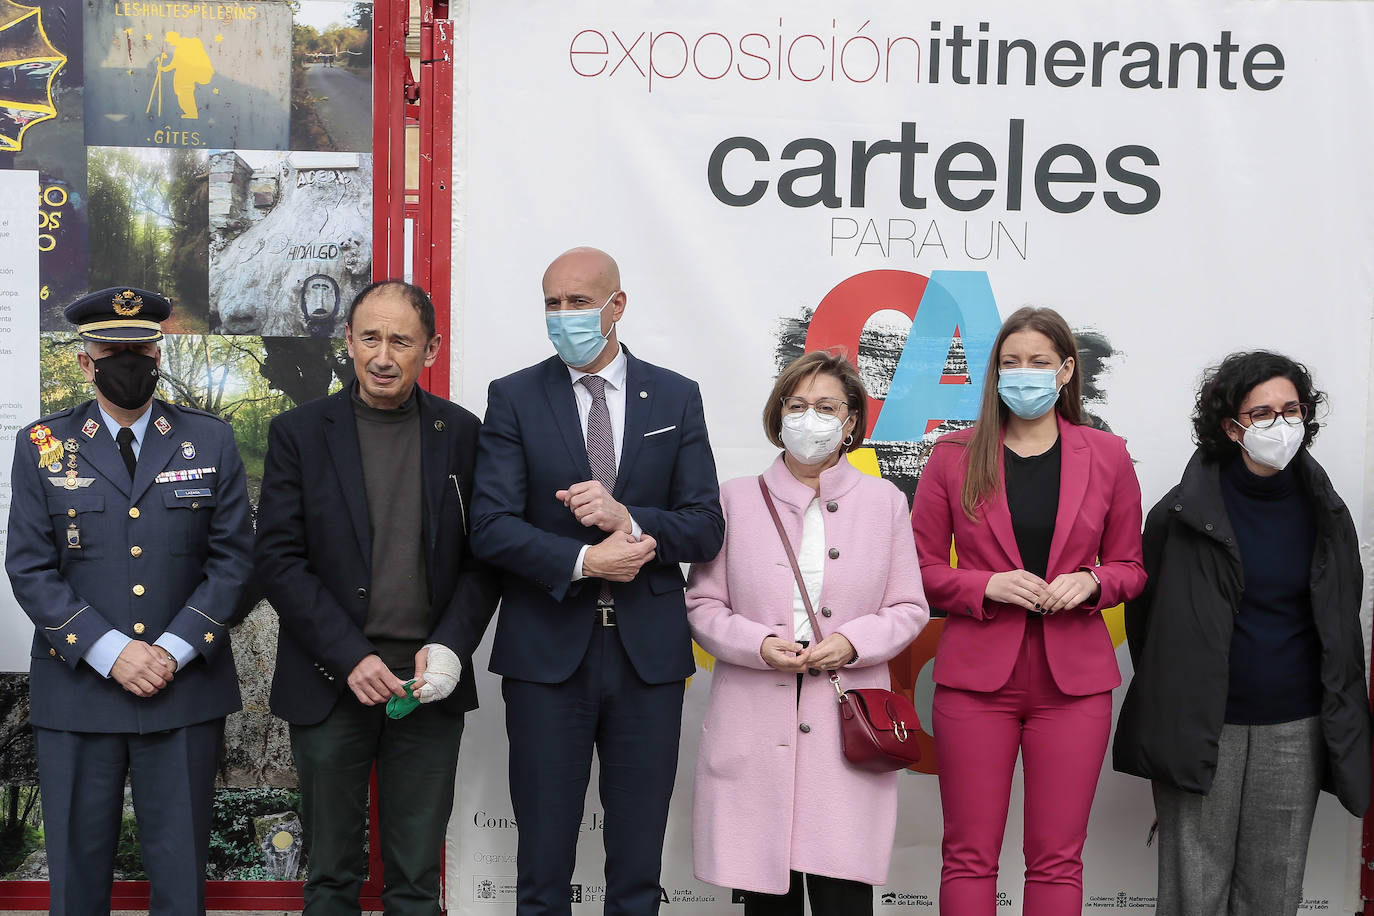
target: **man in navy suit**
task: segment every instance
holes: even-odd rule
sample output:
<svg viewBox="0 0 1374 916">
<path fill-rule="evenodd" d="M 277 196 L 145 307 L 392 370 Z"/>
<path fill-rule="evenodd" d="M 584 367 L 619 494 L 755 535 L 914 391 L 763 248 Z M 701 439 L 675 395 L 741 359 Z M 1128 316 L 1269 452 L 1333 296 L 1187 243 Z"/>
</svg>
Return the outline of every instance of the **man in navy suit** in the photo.
<svg viewBox="0 0 1374 916">
<path fill-rule="evenodd" d="M 166 298 L 151 291 L 121 287 L 87 294 L 64 309 L 84 340 L 77 361 L 96 398 L 20 429 L 15 449 L 6 566 L 16 599 L 36 625 L 31 651 L 30 718 L 36 737 L 49 874 L 50 912 L 64 916 L 108 914 L 127 774 L 131 783 L 143 862 L 151 883 L 149 909 L 152 914 L 203 913 L 213 786 L 226 716 L 242 707 L 228 631 L 246 610 L 239 597 L 250 574 L 252 527 L 243 466 L 229 425 L 217 416 L 154 399 L 161 363 L 161 325 L 172 309 Z"/>
<path fill-rule="evenodd" d="M 615 261 L 602 251 L 578 247 L 556 258 L 543 277 L 546 328 L 558 355 L 492 383 L 480 443 L 474 501 L 474 551 L 504 571 L 503 600 L 491 657 L 491 670 L 502 676 L 510 748 L 509 781 L 518 830 L 518 914 L 568 914 L 575 853 L 594 747 L 600 762 L 600 795 L 605 812 L 606 916 L 657 913 L 661 853 L 677 760 L 684 681 L 694 670 L 679 563 L 705 561 L 717 554 L 725 534 L 715 466 L 707 435 L 700 392 L 695 382 L 631 356 L 617 339 L 616 326 L 628 303 Z"/>
<path fill-rule="evenodd" d="M 281 620 L 270 706 L 288 722 L 300 785 L 309 874 L 304 892 L 306 913 L 358 914 L 360 889 L 367 876 L 364 850 L 370 772 L 376 763 L 385 911 L 400 916 L 438 914 L 439 872 L 465 714 L 478 705 L 469 661 L 497 605 L 498 579 L 472 556 L 467 537 L 479 422 L 472 413 L 419 387 L 417 377 L 441 354 L 433 304 L 422 289 L 393 279 L 364 288 L 350 306 L 345 335 L 357 378 L 338 393 L 285 412 L 271 423 L 261 496 L 255 558 L 259 581 Z"/>
</svg>

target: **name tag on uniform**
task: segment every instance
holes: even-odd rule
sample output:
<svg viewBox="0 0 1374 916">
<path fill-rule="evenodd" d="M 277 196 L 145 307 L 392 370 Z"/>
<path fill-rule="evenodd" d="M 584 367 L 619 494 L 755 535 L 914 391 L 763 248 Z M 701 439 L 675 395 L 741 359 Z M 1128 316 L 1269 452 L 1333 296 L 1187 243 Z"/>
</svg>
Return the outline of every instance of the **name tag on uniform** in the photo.
<svg viewBox="0 0 1374 916">
<path fill-rule="evenodd" d="M 177 489 L 173 491 L 176 498 L 192 498 L 207 497 L 212 495 L 212 490 L 208 488 L 198 488 L 194 489 Z"/>
</svg>

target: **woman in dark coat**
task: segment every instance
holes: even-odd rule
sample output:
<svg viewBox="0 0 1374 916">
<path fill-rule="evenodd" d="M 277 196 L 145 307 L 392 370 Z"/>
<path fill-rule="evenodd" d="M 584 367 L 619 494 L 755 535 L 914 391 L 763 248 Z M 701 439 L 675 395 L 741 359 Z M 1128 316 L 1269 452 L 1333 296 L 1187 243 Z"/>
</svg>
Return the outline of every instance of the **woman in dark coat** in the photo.
<svg viewBox="0 0 1374 916">
<path fill-rule="evenodd" d="M 1360 611 L 1363 574 L 1352 516 L 1308 448 L 1319 427 L 1316 413 L 1325 400 L 1305 367 L 1280 354 L 1258 351 L 1231 355 L 1205 374 L 1192 418 L 1197 448 L 1179 483 L 1149 513 L 1144 530 L 1144 560 L 1149 579 L 1145 592 L 1126 607 L 1127 636 L 1135 671 L 1123 705 L 1113 750 L 1115 770 L 1152 779 L 1160 837 L 1158 915 L 1183 916 L 1294 914 L 1300 902 L 1307 848 L 1318 792 L 1331 790 L 1352 814 L 1363 816 L 1370 798 L 1370 717 Z"/>
</svg>

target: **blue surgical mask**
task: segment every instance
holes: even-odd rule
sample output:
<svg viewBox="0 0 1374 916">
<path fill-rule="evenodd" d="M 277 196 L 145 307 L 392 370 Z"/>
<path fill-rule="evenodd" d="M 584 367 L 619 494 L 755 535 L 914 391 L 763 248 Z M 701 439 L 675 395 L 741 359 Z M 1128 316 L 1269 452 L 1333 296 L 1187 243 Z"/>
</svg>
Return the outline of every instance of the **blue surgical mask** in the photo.
<svg viewBox="0 0 1374 916">
<path fill-rule="evenodd" d="M 619 291 L 617 290 L 607 300 L 600 309 L 572 309 L 545 311 L 547 334 L 561 359 L 569 366 L 577 368 L 591 364 L 600 354 L 608 342 L 608 337 L 601 332 L 602 313 Z"/>
<path fill-rule="evenodd" d="M 1008 408 L 1021 419 L 1031 420 L 1041 417 L 1053 407 L 1058 399 L 1060 387 L 1057 383 L 1057 373 L 1067 362 L 1067 358 L 1058 369 L 1017 368 L 1000 370 L 998 384 L 999 395 Z"/>
</svg>

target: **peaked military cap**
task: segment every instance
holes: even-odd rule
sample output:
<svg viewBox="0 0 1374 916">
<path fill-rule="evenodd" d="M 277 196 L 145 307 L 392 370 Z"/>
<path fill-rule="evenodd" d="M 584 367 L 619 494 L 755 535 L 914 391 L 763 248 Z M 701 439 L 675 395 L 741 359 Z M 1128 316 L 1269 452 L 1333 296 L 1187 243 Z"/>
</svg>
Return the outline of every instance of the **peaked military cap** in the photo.
<svg viewBox="0 0 1374 916">
<path fill-rule="evenodd" d="M 65 318 L 77 326 L 78 331 L 83 338 L 100 341 L 117 342 L 155 341 L 162 338 L 161 322 L 169 317 L 172 307 L 168 299 L 157 293 L 132 287 L 112 287 L 84 295 L 63 308 Z"/>
</svg>

